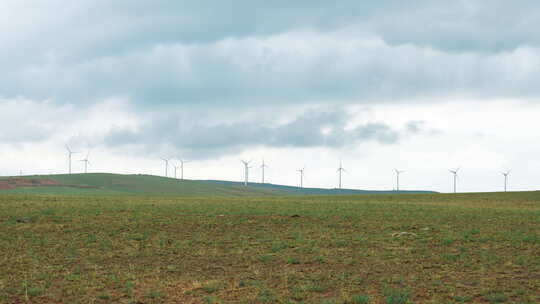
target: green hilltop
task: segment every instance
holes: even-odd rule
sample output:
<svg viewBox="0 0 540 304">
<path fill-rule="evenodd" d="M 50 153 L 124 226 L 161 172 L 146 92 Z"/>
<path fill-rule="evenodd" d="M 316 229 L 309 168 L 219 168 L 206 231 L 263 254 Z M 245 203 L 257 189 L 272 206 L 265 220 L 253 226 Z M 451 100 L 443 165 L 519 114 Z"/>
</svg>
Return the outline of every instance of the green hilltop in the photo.
<svg viewBox="0 0 540 304">
<path fill-rule="evenodd" d="M 15 188 L 0 190 L 0 194 L 74 195 L 119 195 L 172 196 L 227 196 L 231 197 L 246 196 L 294 195 L 343 195 L 368 194 L 427 193 L 434 193 L 430 191 L 373 191 L 346 189 L 303 188 L 271 184 L 250 183 L 246 188 L 241 182 L 206 180 L 185 180 L 147 175 L 127 175 L 103 173 L 90 173 L 86 174 L 41 175 L 17 177 L 9 177 L 0 178 L 0 182 L 24 181 Z"/>
</svg>

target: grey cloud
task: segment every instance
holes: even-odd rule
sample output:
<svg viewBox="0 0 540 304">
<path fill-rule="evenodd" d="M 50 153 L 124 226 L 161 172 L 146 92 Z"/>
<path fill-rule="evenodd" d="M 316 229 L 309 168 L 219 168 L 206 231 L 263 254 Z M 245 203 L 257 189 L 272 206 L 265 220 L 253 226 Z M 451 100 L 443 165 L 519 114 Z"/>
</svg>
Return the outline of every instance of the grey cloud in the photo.
<svg viewBox="0 0 540 304">
<path fill-rule="evenodd" d="M 5 94 L 25 94 L 34 96 L 38 99 L 52 98 L 62 102 L 89 103 L 112 96 L 127 97 L 139 106 L 221 107 L 306 104 L 326 103 L 345 104 L 354 102 L 401 101 L 454 95 L 487 99 L 494 97 L 538 97 L 540 93 L 536 80 L 540 74 L 540 48 L 522 48 L 512 52 L 483 55 L 471 53 L 462 54 L 448 53 L 412 46 L 393 47 L 380 40 L 367 37 L 354 37 L 349 34 L 324 35 L 312 32 L 298 32 L 264 39 L 229 40 L 210 45 L 170 45 L 157 47 L 150 50 L 69 65 L 52 64 L 19 70 L 0 76 Z"/>
<path fill-rule="evenodd" d="M 339 110 L 326 111 L 320 110 L 311 110 L 286 123 L 280 124 L 270 124 L 251 122 L 244 122 L 210 125 L 198 124 L 187 126 L 171 116 L 165 119 L 154 119 L 149 123 L 144 125 L 138 130 L 120 129 L 112 130 L 104 139 L 105 144 L 112 147 L 137 147 L 142 151 L 151 154 L 167 149 L 181 152 L 193 158 L 201 158 L 218 156 L 244 150 L 249 148 L 261 146 L 278 148 L 287 147 L 303 148 L 318 147 L 340 148 L 370 141 L 378 142 L 382 144 L 394 144 L 404 137 L 411 135 L 420 129 L 412 131 L 407 127 L 401 130 L 395 129 L 383 123 L 368 123 L 357 126 L 352 129 L 347 129 L 346 125 L 350 117 L 345 111 Z"/>
<path fill-rule="evenodd" d="M 479 99 L 528 97 L 536 99 L 540 94 L 536 81 L 540 75 L 540 38 L 535 29 L 540 27 L 540 4 L 534 0 L 502 1 L 359 1 L 347 0 L 335 2 L 321 0 L 279 1 L 248 0 L 234 1 L 151 1 L 123 0 L 115 1 L 5 0 L 0 3 L 0 49 L 1 83 L 0 98 L 26 97 L 35 100 L 49 99 L 59 104 L 91 105 L 110 97 L 125 97 L 142 112 L 152 107 L 167 110 L 173 108 L 254 108 L 271 105 L 285 107 L 312 105 L 334 105 L 440 99 L 456 96 Z"/>
<path fill-rule="evenodd" d="M 20 20 L 33 20 L 29 25 L 7 27 L 14 35 L 5 34 L 8 42 L 31 45 L 38 41 L 48 51 L 53 51 L 70 59 L 70 50 L 82 57 L 116 54 L 151 45 L 173 43 L 202 43 L 218 41 L 228 37 L 240 38 L 272 35 L 300 28 L 311 28 L 322 31 L 331 31 L 337 29 L 355 27 L 392 43 L 429 45 L 441 49 L 497 51 L 511 49 L 524 45 L 538 44 L 540 39 L 534 30 L 539 27 L 539 4 L 536 0 L 448 1 L 409 1 L 391 0 L 374 2 L 347 0 L 332 2 L 321 0 L 276 1 L 254 0 L 224 1 L 178 1 L 156 0 L 151 2 L 140 0 L 126 0 L 108 1 L 82 0 L 69 3 L 58 0 L 43 1 L 37 0 L 4 0 L 5 22 L 9 26 L 10 14 Z M 19 33 L 19 39 L 12 38 Z"/>
</svg>

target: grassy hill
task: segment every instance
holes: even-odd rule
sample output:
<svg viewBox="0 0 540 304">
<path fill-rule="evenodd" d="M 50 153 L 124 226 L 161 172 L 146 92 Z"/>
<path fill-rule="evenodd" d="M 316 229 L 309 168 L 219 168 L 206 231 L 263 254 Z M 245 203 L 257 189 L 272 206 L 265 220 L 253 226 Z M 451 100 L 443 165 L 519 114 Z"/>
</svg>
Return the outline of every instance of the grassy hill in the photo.
<svg viewBox="0 0 540 304">
<path fill-rule="evenodd" d="M 236 182 L 209 180 L 198 181 L 192 180 L 185 180 L 181 181 L 177 179 L 146 175 L 125 175 L 102 173 L 91 173 L 87 174 L 25 176 L 17 179 L 34 181 L 31 185 L 20 185 L 14 189 L 0 190 L 0 193 L 8 194 L 83 195 L 117 195 L 180 196 L 264 196 L 273 195 L 324 195 L 379 194 L 398 193 L 394 191 L 369 191 L 346 189 L 301 188 L 281 185 L 252 183 L 248 187 L 244 187 L 242 183 Z M 399 193 L 426 193 L 429 191 L 400 191 Z M 40 181 L 49 181 L 46 185 Z"/>
<path fill-rule="evenodd" d="M 284 192 L 290 195 L 344 195 L 367 194 L 412 194 L 433 193 L 437 193 L 432 191 L 416 190 L 408 191 L 369 190 L 345 189 L 303 188 L 292 186 L 281 185 L 265 183 L 266 184 L 256 183 L 251 183 L 249 187 L 253 188 Z M 201 182 L 219 185 L 242 186 L 244 183 L 238 182 L 211 180 L 202 180 Z"/>
</svg>

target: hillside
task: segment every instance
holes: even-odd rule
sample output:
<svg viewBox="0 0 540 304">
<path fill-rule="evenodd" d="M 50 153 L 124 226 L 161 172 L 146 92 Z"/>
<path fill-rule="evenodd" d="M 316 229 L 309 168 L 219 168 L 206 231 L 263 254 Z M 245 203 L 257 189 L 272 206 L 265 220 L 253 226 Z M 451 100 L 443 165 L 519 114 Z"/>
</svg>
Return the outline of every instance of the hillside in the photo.
<svg viewBox="0 0 540 304">
<path fill-rule="evenodd" d="M 279 185 L 254 183 L 245 188 L 242 183 L 236 182 L 209 180 L 196 181 L 192 180 L 185 180 L 181 181 L 177 179 L 146 175 L 126 175 L 102 173 L 91 173 L 87 174 L 55 175 L 26 176 L 14 178 L 0 178 L 0 193 L 7 194 L 84 195 L 117 195 L 182 196 L 255 196 L 282 195 L 326 195 L 379 194 L 398 193 L 394 191 L 370 191 L 346 189 L 335 189 L 303 188 Z M 429 191 L 400 191 L 399 193 L 426 193 Z"/>
<path fill-rule="evenodd" d="M 259 183 L 250 183 L 251 188 L 285 192 L 290 195 L 344 195 L 367 194 L 412 194 L 433 193 L 437 193 L 433 191 L 415 190 L 400 191 L 378 190 L 368 190 L 346 189 L 304 188 L 291 186 L 272 184 L 267 183 L 263 184 Z M 219 185 L 242 186 L 244 183 L 238 182 L 211 180 L 202 180 L 201 182 Z"/>
</svg>

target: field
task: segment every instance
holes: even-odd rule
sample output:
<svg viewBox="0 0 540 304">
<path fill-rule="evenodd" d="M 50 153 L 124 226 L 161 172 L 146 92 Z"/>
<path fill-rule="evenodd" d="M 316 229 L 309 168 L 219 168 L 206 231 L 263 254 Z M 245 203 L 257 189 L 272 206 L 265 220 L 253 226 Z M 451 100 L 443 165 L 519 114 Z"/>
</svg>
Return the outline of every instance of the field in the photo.
<svg viewBox="0 0 540 304">
<path fill-rule="evenodd" d="M 341 189 L 304 188 L 271 184 L 249 183 L 249 187 L 244 187 L 243 183 L 237 182 L 209 180 L 183 180 L 147 175 L 127 175 L 104 173 L 91 173 L 87 174 L 70 174 L 25 176 L 16 178 L 0 177 L 0 194 L 8 193 L 13 194 L 67 195 L 125 195 L 184 196 L 216 196 L 223 197 L 293 195 L 327 195 L 380 194 L 397 193 L 394 191 L 384 191 Z M 398 191 L 402 193 L 429 193 L 430 191 Z"/>
<path fill-rule="evenodd" d="M 334 303 L 540 303 L 540 192 L 519 193 L 334 196 L 300 196 L 227 198 L 223 197 L 192 198 L 129 196 L 72 196 L 0 195 L 0 303 Z"/>
</svg>

